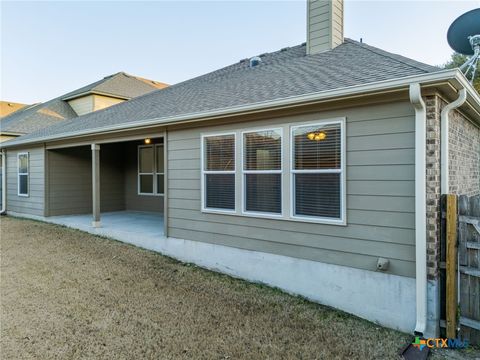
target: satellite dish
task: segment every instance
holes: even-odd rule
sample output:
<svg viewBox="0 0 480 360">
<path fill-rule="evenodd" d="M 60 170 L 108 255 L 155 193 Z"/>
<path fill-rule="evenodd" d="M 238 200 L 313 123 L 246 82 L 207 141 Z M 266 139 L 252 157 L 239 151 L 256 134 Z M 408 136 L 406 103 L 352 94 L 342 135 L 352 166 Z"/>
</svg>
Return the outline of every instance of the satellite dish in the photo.
<svg viewBox="0 0 480 360">
<path fill-rule="evenodd" d="M 456 52 L 466 55 L 472 55 L 475 53 L 469 38 L 476 35 L 480 35 L 480 8 L 469 11 L 457 18 L 450 26 L 447 33 L 447 39 L 450 46 Z"/>
<path fill-rule="evenodd" d="M 450 26 L 447 33 L 447 39 L 450 46 L 453 50 L 461 54 L 470 55 L 470 57 L 460 68 L 464 73 L 467 78 L 472 84 L 475 77 L 477 67 L 480 57 L 480 8 L 469 11 L 457 18 Z"/>
</svg>

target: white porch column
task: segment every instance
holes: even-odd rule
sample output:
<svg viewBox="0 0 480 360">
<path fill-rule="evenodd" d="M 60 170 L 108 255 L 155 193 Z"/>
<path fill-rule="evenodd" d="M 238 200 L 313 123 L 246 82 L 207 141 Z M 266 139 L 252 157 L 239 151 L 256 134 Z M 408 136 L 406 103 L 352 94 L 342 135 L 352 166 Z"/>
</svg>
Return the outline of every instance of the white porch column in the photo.
<svg viewBox="0 0 480 360">
<path fill-rule="evenodd" d="M 93 227 L 101 227 L 100 218 L 100 145 L 96 144 L 91 144 L 92 156 L 92 213 L 93 217 L 92 224 Z"/>
</svg>

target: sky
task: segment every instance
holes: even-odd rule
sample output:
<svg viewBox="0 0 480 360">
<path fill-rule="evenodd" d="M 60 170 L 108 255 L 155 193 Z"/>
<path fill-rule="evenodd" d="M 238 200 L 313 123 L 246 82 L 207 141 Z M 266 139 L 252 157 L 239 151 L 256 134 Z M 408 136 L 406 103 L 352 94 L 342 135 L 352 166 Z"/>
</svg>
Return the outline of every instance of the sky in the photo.
<svg viewBox="0 0 480 360">
<path fill-rule="evenodd" d="M 245 58 L 306 42 L 306 0 L 286 1 L 134 1 L 89 1 L 29 2 L 0 0 L 0 99 L 28 104 L 48 100 L 119 71 L 172 84 L 209 72 Z M 433 65 L 445 64 L 452 52 L 446 41 L 446 31 L 455 18 L 467 11 L 480 6 L 480 1 L 419 1 L 393 0 L 373 1 L 345 0 L 345 37 L 357 40 L 362 38 L 365 43 Z"/>
</svg>

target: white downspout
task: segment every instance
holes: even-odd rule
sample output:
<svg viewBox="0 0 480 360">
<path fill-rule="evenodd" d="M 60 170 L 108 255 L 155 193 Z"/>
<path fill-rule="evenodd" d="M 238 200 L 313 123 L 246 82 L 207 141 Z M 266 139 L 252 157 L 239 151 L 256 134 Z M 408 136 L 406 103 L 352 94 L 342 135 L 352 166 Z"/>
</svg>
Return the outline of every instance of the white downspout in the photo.
<svg viewBox="0 0 480 360">
<path fill-rule="evenodd" d="M 466 100 L 467 96 L 467 92 L 465 88 L 464 88 L 459 91 L 459 97 L 454 101 L 446 105 L 443 109 L 441 113 L 441 194 L 449 194 L 449 117 L 450 111 L 455 109 L 463 105 Z"/>
<path fill-rule="evenodd" d="M 1 153 L 2 165 L 1 171 L 2 177 L 2 192 L 1 194 L 2 198 L 2 203 L 1 207 L 0 214 L 4 214 L 6 211 L 6 160 L 7 162 L 6 155 L 6 150 L 2 149 Z"/>
<path fill-rule="evenodd" d="M 415 260 L 416 264 L 416 317 L 415 334 L 422 335 L 425 333 L 427 321 L 427 272 L 426 239 L 426 107 L 421 95 L 421 88 L 419 83 L 410 84 L 409 90 L 410 100 L 415 110 L 415 246 L 416 256 Z"/>
</svg>

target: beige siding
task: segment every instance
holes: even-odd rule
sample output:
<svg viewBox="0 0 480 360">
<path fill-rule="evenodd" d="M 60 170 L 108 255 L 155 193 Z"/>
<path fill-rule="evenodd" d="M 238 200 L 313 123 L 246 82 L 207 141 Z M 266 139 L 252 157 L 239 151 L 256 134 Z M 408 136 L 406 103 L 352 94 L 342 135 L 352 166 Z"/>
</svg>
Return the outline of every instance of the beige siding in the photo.
<svg viewBox="0 0 480 360">
<path fill-rule="evenodd" d="M 246 249 L 273 253 L 371 270 L 375 270 L 378 257 L 385 257 L 391 260 L 390 273 L 411 277 L 415 277 L 414 198 L 414 118 L 411 104 L 404 102 L 364 107 L 238 124 L 179 130 L 170 129 L 168 141 L 169 211 L 168 227 L 169 235 L 173 237 L 219 244 Z M 200 212 L 200 139 L 201 133 L 302 122 L 346 116 L 347 154 L 347 226 L 330 225 L 232 215 L 209 214 Z"/>
<path fill-rule="evenodd" d="M 15 137 L 17 136 L 4 135 L 0 135 L 0 143 L 6 141 L 13 139 L 17 138 Z"/>
<path fill-rule="evenodd" d="M 49 216 L 58 215 L 92 213 L 91 151 L 88 146 L 48 151 L 49 173 Z M 122 145 L 103 145 L 100 152 L 100 182 L 101 212 L 125 210 L 124 179 L 123 161 L 121 155 L 123 151 Z"/>
<path fill-rule="evenodd" d="M 94 95 L 93 104 L 93 111 L 95 111 L 103 109 L 111 106 L 125 101 L 126 100 L 106 96 L 100 95 Z"/>
<path fill-rule="evenodd" d="M 69 104 L 78 115 L 80 116 L 91 112 L 94 111 L 94 96 L 92 95 L 89 95 L 85 96 L 68 101 Z"/>
<path fill-rule="evenodd" d="M 72 214 L 92 213 L 92 193 L 91 170 L 91 152 L 89 148 L 85 147 L 63 149 L 61 150 L 48 150 L 49 178 L 49 216 Z"/>
<path fill-rule="evenodd" d="M 69 104 L 73 109 L 79 116 L 95 111 L 103 109 L 111 106 L 125 101 L 125 100 L 107 96 L 99 95 L 88 95 L 68 101 Z"/>
<path fill-rule="evenodd" d="M 115 144 L 104 144 L 100 146 L 100 183 L 101 212 L 127 210 L 163 212 L 163 197 L 142 195 L 137 195 L 137 146 L 137 142 Z M 91 149 L 87 146 L 47 151 L 49 155 L 49 216 L 58 215 L 92 213 Z"/>
<path fill-rule="evenodd" d="M 125 181 L 124 160 L 125 144 L 107 144 L 101 145 L 100 156 L 100 191 L 101 211 L 105 212 L 114 211 L 125 210 Z"/>
<path fill-rule="evenodd" d="M 307 21 L 307 37 L 308 53 L 312 54 L 332 49 L 337 46 L 343 43 L 343 0 L 308 0 Z"/>
<path fill-rule="evenodd" d="M 33 215 L 44 216 L 44 167 L 45 153 L 44 148 L 34 148 L 22 149 L 21 151 L 9 150 L 7 152 L 7 211 L 11 211 Z M 29 197 L 22 197 L 18 196 L 17 156 L 18 152 L 29 152 Z"/>
</svg>

